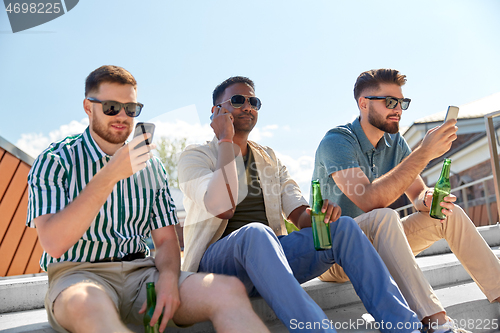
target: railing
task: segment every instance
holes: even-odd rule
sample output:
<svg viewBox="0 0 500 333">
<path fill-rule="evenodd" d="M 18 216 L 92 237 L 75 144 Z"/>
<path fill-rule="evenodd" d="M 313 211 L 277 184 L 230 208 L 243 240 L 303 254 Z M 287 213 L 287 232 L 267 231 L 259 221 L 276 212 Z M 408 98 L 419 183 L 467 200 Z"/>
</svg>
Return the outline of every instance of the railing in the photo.
<svg viewBox="0 0 500 333">
<path fill-rule="evenodd" d="M 493 177 L 494 177 L 494 185 L 496 198 L 500 198 L 499 187 L 500 189 L 500 167 L 496 141 L 496 134 L 495 127 L 493 121 L 494 117 L 500 116 L 500 110 L 492 113 L 487 114 L 483 117 L 485 118 L 486 132 L 488 139 L 490 151 L 491 160 Z M 500 205 L 497 205 L 497 209 L 500 217 Z"/>
<path fill-rule="evenodd" d="M 483 198 L 486 204 L 486 208 L 488 217 L 488 224 L 496 224 L 497 221 L 494 221 L 493 216 L 491 209 L 491 205 L 492 201 L 489 194 L 488 189 L 486 182 L 494 178 L 495 176 L 491 175 L 480 179 L 463 185 L 455 188 L 451 190 L 452 193 L 460 191 L 462 195 L 462 200 L 459 204 L 465 211 L 468 215 L 470 214 L 469 205 L 469 201 L 468 197 L 466 193 L 466 189 L 479 183 L 483 183 L 483 188 L 485 192 L 485 196 Z M 402 212 L 403 216 L 407 216 L 415 211 L 413 204 L 411 204 L 395 209 L 398 213 Z M 498 198 L 498 191 L 496 196 Z"/>
<path fill-rule="evenodd" d="M 484 199 L 488 217 L 488 221 L 490 225 L 496 223 L 493 218 L 493 213 L 491 210 L 491 203 L 493 202 L 488 191 L 487 181 L 493 179 L 494 183 L 495 194 L 492 198 L 500 198 L 500 167 L 499 156 L 497 146 L 496 130 L 494 125 L 493 118 L 500 116 L 500 111 L 497 111 L 484 115 L 486 129 L 486 133 L 488 140 L 491 160 L 492 168 L 492 175 L 483 178 L 450 190 L 453 192 L 461 191 L 463 201 L 461 205 L 467 214 L 470 215 L 469 208 L 469 200 L 466 193 L 466 189 L 479 183 L 483 183 L 484 194 L 485 196 L 481 199 Z M 412 204 L 411 204 L 395 209 L 401 216 L 406 216 L 416 211 Z M 500 217 L 500 205 L 497 204 L 497 216 Z"/>
</svg>

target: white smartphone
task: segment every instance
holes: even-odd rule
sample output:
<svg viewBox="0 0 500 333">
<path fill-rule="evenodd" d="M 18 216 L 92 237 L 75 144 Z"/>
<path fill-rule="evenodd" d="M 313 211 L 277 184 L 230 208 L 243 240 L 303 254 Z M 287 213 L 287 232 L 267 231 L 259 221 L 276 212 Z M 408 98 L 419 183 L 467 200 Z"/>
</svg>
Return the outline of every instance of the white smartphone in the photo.
<svg viewBox="0 0 500 333">
<path fill-rule="evenodd" d="M 449 106 L 445 117 L 444 122 L 448 121 L 450 119 L 454 119 L 456 120 L 458 118 L 459 108 L 455 106 Z"/>
<path fill-rule="evenodd" d="M 148 145 L 152 143 L 155 127 L 156 126 L 152 123 L 138 122 L 136 125 L 134 134 L 134 138 L 138 136 L 143 135 L 147 133 L 151 133 L 151 137 L 138 144 L 135 148 L 136 149 L 141 147 L 147 144 Z"/>
</svg>

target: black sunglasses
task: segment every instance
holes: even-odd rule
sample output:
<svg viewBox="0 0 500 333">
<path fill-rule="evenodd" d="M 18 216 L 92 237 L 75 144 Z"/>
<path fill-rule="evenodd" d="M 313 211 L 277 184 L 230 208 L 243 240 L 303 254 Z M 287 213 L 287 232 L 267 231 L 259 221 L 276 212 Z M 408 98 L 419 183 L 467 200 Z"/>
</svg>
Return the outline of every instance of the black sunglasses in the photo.
<svg viewBox="0 0 500 333">
<path fill-rule="evenodd" d="M 389 96 L 367 96 L 363 98 L 365 98 L 371 100 L 381 100 L 385 99 L 386 103 L 386 107 L 389 109 L 394 109 L 397 105 L 399 102 L 402 110 L 407 110 L 411 101 L 411 99 L 407 98 L 397 98 Z"/>
<path fill-rule="evenodd" d="M 86 99 L 93 103 L 98 103 L 102 104 L 103 114 L 110 116 L 114 116 L 118 114 L 123 107 L 127 116 L 131 117 L 135 117 L 139 116 L 144 105 L 140 103 L 122 103 L 115 101 L 101 101 L 95 98 L 90 97 Z"/>
<path fill-rule="evenodd" d="M 220 103 L 219 105 L 229 101 L 234 108 L 238 108 L 242 107 L 245 103 L 245 102 L 248 98 L 249 103 L 253 109 L 258 110 L 260 109 L 262 104 L 259 98 L 255 97 L 249 97 L 241 95 L 233 95 L 231 98 L 225 101 Z"/>
</svg>

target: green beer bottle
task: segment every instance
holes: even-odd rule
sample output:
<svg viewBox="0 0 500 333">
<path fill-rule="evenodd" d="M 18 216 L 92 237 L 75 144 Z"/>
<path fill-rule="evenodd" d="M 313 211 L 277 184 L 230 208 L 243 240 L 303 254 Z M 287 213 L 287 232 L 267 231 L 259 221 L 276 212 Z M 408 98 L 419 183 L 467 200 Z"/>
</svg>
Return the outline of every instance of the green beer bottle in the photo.
<svg viewBox="0 0 500 333">
<path fill-rule="evenodd" d="M 432 202 L 429 214 L 432 218 L 439 219 L 444 219 L 447 217 L 442 212 L 443 207 L 440 206 L 440 203 L 444 201 L 443 199 L 450 194 L 451 187 L 449 178 L 451 161 L 450 159 L 445 159 L 443 165 L 440 177 L 435 185 L 434 189 Z"/>
<path fill-rule="evenodd" d="M 330 249 L 332 246 L 330 228 L 330 224 L 324 222 L 325 214 L 321 212 L 323 202 L 319 180 L 312 180 L 312 188 L 313 198 L 311 210 L 312 230 L 313 234 L 314 246 L 316 250 L 323 250 Z"/>
<path fill-rule="evenodd" d="M 150 326 L 150 322 L 155 310 L 156 304 L 156 299 L 155 284 L 152 282 L 148 282 L 146 286 L 147 292 L 147 308 L 143 318 L 143 322 L 145 329 L 145 333 L 159 333 L 159 327 L 162 319 L 162 315 L 154 326 Z"/>
</svg>

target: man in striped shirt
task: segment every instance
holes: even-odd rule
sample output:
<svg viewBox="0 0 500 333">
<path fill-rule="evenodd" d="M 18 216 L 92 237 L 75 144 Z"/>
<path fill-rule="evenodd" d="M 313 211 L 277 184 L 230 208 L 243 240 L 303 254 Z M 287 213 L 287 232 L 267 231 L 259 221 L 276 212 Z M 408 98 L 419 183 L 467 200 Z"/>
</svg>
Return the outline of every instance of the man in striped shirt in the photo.
<svg viewBox="0 0 500 333">
<path fill-rule="evenodd" d="M 242 283 L 235 278 L 211 274 L 193 274 L 180 271 L 180 251 L 174 226 L 178 223 L 173 202 L 168 189 L 166 174 L 162 163 L 149 152 L 155 145 L 138 145 L 146 139 L 140 136 L 125 144 L 133 128 L 133 118 L 139 115 L 143 105 L 137 102 L 137 85 L 133 76 L 123 68 L 115 66 L 102 66 L 91 73 L 86 79 L 84 109 L 89 117 L 89 126 L 84 133 L 54 143 L 39 156 L 33 165 L 28 178 L 29 187 L 28 226 L 37 228 L 40 242 L 44 250 L 40 263 L 42 268 L 48 272 L 49 286 L 45 302 L 50 323 L 58 332 L 131 332 L 123 323 L 142 324 L 142 314 L 146 308 L 146 282 L 156 282 L 157 304 L 151 323 L 154 324 L 163 312 L 160 332 L 168 325 L 189 325 L 199 321 L 212 320 L 217 331 L 238 332 L 264 332 L 268 330 L 253 311 Z M 145 241 L 151 235 L 156 246 L 156 258 L 150 257 Z"/>
</svg>

